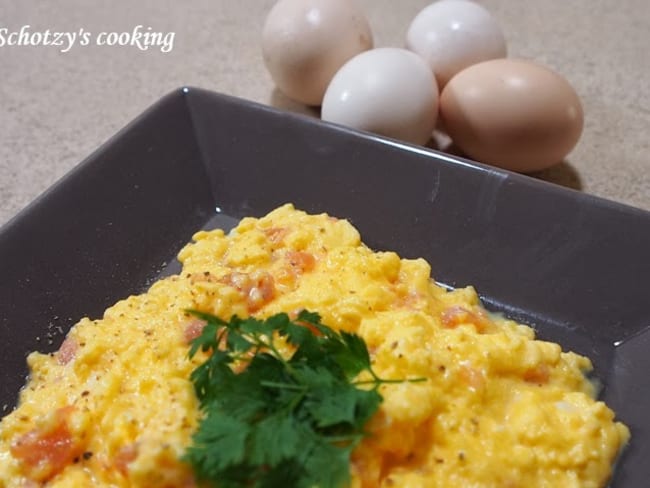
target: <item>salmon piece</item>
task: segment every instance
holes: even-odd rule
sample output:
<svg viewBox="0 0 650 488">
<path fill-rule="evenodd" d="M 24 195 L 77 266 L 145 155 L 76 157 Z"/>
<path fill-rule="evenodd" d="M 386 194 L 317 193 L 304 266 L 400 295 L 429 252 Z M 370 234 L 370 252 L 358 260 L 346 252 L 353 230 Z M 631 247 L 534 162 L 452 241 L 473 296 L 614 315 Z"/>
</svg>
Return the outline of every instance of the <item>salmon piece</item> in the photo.
<svg viewBox="0 0 650 488">
<path fill-rule="evenodd" d="M 539 385 L 548 383 L 550 376 L 551 371 L 548 365 L 544 364 L 540 364 L 535 367 L 527 369 L 524 373 L 523 378 L 526 382 L 537 384 Z"/>
<path fill-rule="evenodd" d="M 422 309 L 424 296 L 420 293 L 414 292 L 410 292 L 402 296 L 398 296 L 396 300 L 396 306 L 401 308 L 405 308 L 409 310 L 417 310 Z"/>
<path fill-rule="evenodd" d="M 277 244 L 281 243 L 284 238 L 288 232 L 288 229 L 281 227 L 271 227 L 273 228 L 264 229 L 263 231 L 266 236 L 272 243 Z"/>
<path fill-rule="evenodd" d="M 254 282 L 253 286 L 249 290 L 247 294 L 247 304 L 249 312 L 253 313 L 261 308 L 273 299 L 275 295 L 275 288 L 273 276 L 266 272 L 258 273 L 258 276 L 253 278 Z"/>
<path fill-rule="evenodd" d="M 206 322 L 203 320 L 197 318 L 193 319 L 186 323 L 184 331 L 184 338 L 186 343 L 190 343 L 201 335 L 205 326 L 206 326 Z"/>
<path fill-rule="evenodd" d="M 490 321 L 482 311 L 472 311 L 460 306 L 452 306 L 443 312 L 441 318 L 443 327 L 448 328 L 455 328 L 463 324 L 471 324 L 475 326 L 477 332 L 481 333 L 488 329 L 491 325 Z"/>
<path fill-rule="evenodd" d="M 134 444 L 129 444 L 119 449 L 114 459 L 114 464 L 118 471 L 127 477 L 128 471 L 128 466 L 131 462 L 135 460 L 138 454 L 137 446 Z"/>
<path fill-rule="evenodd" d="M 286 258 L 290 266 L 295 269 L 300 273 L 303 273 L 311 271 L 314 269 L 316 262 L 314 255 L 310 253 L 302 251 L 288 251 L 286 254 Z"/>
<path fill-rule="evenodd" d="M 63 341 L 56 355 L 57 362 L 62 365 L 66 365 L 75 358 L 79 346 L 75 339 L 68 337 Z"/>
<path fill-rule="evenodd" d="M 467 364 L 462 364 L 459 373 L 460 380 L 473 390 L 478 391 L 484 388 L 485 384 L 485 378 L 483 374 L 480 370 L 473 367 Z"/>
<path fill-rule="evenodd" d="M 11 445 L 10 452 L 15 459 L 19 460 L 26 475 L 30 479 L 39 482 L 46 482 L 61 472 L 69 465 L 81 456 L 84 450 L 80 441 L 75 439 L 70 431 L 68 424 L 69 418 L 75 407 L 66 406 L 55 411 L 51 421 L 46 422 L 44 426 L 38 427 L 18 437 Z"/>
<path fill-rule="evenodd" d="M 264 271 L 249 273 L 236 272 L 230 273 L 221 278 L 220 282 L 235 288 L 243 294 L 246 300 L 249 313 L 253 313 L 261 308 L 269 302 L 275 297 L 275 283 L 272 275 Z"/>
</svg>

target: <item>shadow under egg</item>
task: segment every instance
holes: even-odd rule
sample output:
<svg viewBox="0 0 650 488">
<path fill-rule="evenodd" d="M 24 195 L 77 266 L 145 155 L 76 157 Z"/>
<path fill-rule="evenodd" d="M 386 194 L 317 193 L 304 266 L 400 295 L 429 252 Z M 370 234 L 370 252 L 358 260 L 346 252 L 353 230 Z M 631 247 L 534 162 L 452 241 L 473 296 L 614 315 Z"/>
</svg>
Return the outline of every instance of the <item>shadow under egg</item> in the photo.
<svg viewBox="0 0 650 488">
<path fill-rule="evenodd" d="M 543 170 L 522 174 L 538 179 L 576 190 L 583 190 L 583 184 L 578 172 L 566 159 L 559 163 Z M 274 107 L 296 113 L 316 118 L 321 118 L 321 107 L 305 105 L 288 97 L 275 86 L 270 95 L 269 104 Z M 430 139 L 425 143 L 424 147 L 451 155 L 473 160 L 473 158 L 462 151 L 444 131 L 444 125 L 440 119 Z"/>
<path fill-rule="evenodd" d="M 567 160 L 564 160 L 560 163 L 540 171 L 528 173 L 528 176 L 554 183 L 562 186 L 576 190 L 583 190 L 583 183 L 578 172 Z"/>
<path fill-rule="evenodd" d="M 269 105 L 274 107 L 292 112 L 317 118 L 320 118 L 321 112 L 320 106 L 309 106 L 296 101 L 288 97 L 275 86 L 270 96 Z"/>
<path fill-rule="evenodd" d="M 568 188 L 581 191 L 583 188 L 583 183 L 577 170 L 566 159 L 558 163 L 545 169 L 529 172 L 518 172 L 528 176 L 553 183 Z M 440 151 L 450 155 L 466 158 L 472 160 L 481 161 L 471 157 L 462 151 L 447 134 L 440 130 L 435 130 L 432 139 L 427 145 L 428 148 Z"/>
</svg>

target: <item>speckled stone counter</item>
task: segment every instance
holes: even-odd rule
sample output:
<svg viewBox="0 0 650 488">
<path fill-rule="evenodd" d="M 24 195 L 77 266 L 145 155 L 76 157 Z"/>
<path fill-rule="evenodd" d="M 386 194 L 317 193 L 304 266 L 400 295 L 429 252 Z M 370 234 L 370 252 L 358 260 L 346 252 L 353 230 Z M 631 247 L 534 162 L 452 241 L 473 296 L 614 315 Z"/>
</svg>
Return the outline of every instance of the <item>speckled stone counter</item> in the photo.
<svg viewBox="0 0 650 488">
<path fill-rule="evenodd" d="M 193 0 L 178 2 L 111 0 L 62 0 L 55 2 L 26 0 L 0 2 L 0 27 L 11 33 L 29 24 L 31 31 L 81 32 L 131 32 L 138 24 L 157 32 L 175 32 L 173 48 L 168 54 L 154 47 L 144 51 L 132 46 L 116 47 L 77 44 L 64 53 L 54 46 L 0 46 L 0 224 L 4 223 L 154 101 L 182 84 L 202 87 L 296 111 L 311 112 L 276 92 L 262 62 L 259 43 L 261 27 L 273 0 Z M 486 0 L 481 2 L 496 16 L 505 31 L 511 56 L 536 59 L 563 74 L 575 87 L 583 102 L 586 120 L 582 139 L 565 163 L 535 176 L 650 211 L 650 46 L 650 2 L 643 0 L 610 1 L 604 0 L 551 0 L 540 2 L 513 0 Z M 372 25 L 376 46 L 403 46 L 406 29 L 413 16 L 430 2 L 418 0 L 360 0 Z"/>
</svg>

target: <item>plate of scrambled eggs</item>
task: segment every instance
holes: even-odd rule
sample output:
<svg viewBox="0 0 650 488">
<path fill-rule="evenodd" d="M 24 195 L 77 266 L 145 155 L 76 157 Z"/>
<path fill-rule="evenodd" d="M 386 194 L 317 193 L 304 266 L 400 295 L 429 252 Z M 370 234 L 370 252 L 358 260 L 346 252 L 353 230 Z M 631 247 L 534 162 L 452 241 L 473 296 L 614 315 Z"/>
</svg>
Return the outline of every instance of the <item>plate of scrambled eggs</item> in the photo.
<svg viewBox="0 0 650 488">
<path fill-rule="evenodd" d="M 22 269 L 23 280 L 12 287 L 12 304 L 4 305 L 2 337 L 29 353 L 29 377 L 15 408 L 10 404 L 22 380 L 20 368 L 5 369 L 5 415 L 0 422 L 0 486 L 121 486 L 164 487 L 219 486 L 219 480 L 199 479 L 185 456 L 204 417 L 191 377 L 201 360 L 188 352 L 207 324 L 187 311 L 196 310 L 228 320 L 231 316 L 267 318 L 282 312 L 294 317 L 302 310 L 316 311 L 332 329 L 360 336 L 366 346 L 373 369 L 380 378 L 417 378 L 423 381 L 382 384 L 382 402 L 365 427 L 366 434 L 349 454 L 350 487 L 606 487 L 622 470 L 630 481 L 644 471 L 628 462 L 646 441 L 633 412 L 615 398 L 628 394 L 626 377 L 613 386 L 606 368 L 630 368 L 606 348 L 608 333 L 580 334 L 581 323 L 557 326 L 567 316 L 553 309 L 547 319 L 535 309 L 541 301 L 532 300 L 528 326 L 520 302 L 540 288 L 500 296 L 494 291 L 502 278 L 484 280 L 498 270 L 488 261 L 478 270 L 476 257 L 460 262 L 458 256 L 493 256 L 497 264 L 508 257 L 509 249 L 481 250 L 478 241 L 457 230 L 476 225 L 486 248 L 495 247 L 501 228 L 511 230 L 501 216 L 499 191 L 531 190 L 531 201 L 537 205 L 547 194 L 503 172 L 484 173 L 467 162 L 441 160 L 438 168 L 417 151 L 325 126 L 253 106 L 257 118 L 272 120 L 297 146 L 283 155 L 291 171 L 287 173 L 278 159 L 250 161 L 251 154 L 269 152 L 269 148 L 248 147 L 244 156 L 251 166 L 266 164 L 260 175 L 248 174 L 246 164 L 234 170 L 215 163 L 215 154 L 244 133 L 207 139 L 215 123 L 241 109 L 238 102 L 198 91 L 194 102 L 172 95 L 148 117 L 176 116 L 189 108 L 197 131 L 194 142 L 158 148 L 154 157 L 170 157 L 156 182 L 146 161 L 131 177 L 147 176 L 115 198 L 112 206 L 94 206 L 96 229 L 75 243 L 53 237 L 51 253 L 67 247 L 71 265 L 52 271 L 66 293 L 39 307 L 48 296 L 31 288 L 34 267 Z M 545 251 L 551 263 L 540 264 L 541 274 L 554 278 L 576 253 L 590 254 L 583 241 L 564 242 L 555 231 L 563 226 L 562 218 L 547 240 L 533 244 L 536 251 L 510 255 L 513 269 L 527 268 L 537 278 L 533 256 Z M 367 171 L 379 146 L 402 155 L 406 175 L 377 178 Z M 101 165 L 106 148 L 60 184 L 70 190 L 109 169 Z M 462 205 L 452 208 L 445 202 L 463 188 L 446 188 L 457 177 L 478 183 L 479 193 L 459 195 L 479 207 L 464 215 Z M 565 225 L 592 232 L 591 216 L 608 211 L 604 205 L 591 214 L 576 195 L 568 194 L 567 207 L 580 207 Z M 31 226 L 28 214 L 5 228 L 0 252 L 19 249 L 15 237 Z M 126 140 L 162 144 L 143 118 L 124 134 L 146 135 Z M 39 216 L 64 208 L 53 193 L 28 211 Z M 16 334 L 19 312 L 50 319 Z M 413 191 L 379 198 L 365 190 L 399 189 L 409 182 Z M 555 281 L 554 299 L 572 290 L 570 273 L 564 281 Z M 62 335 L 48 335 L 57 316 L 70 316 Z M 350 153 L 349 169 L 334 161 L 341 151 Z M 77 250 L 92 242 L 103 252 L 86 254 Z M 481 282 L 487 285 L 490 307 L 480 300 Z M 615 207 L 624 219 L 648 218 Z M 640 247 L 650 235 L 646 227 L 634 240 Z M 182 195 L 165 198 L 165 191 L 178 185 Z M 71 287 L 68 272 L 88 282 Z M 464 281 L 468 271 L 477 277 L 477 289 Z M 454 252 L 417 252 L 454 245 Z M 133 195 L 140 195 L 145 210 L 131 205 Z M 206 98 L 216 105 L 210 110 L 197 108 Z M 169 213 L 148 215 L 157 203 Z M 101 296 L 99 279 L 113 282 Z M 645 337 L 641 329 L 621 345 Z M 22 352 L 5 360 L 24 364 Z M 325 134 L 330 141 L 315 142 L 314 134 Z M 636 248 L 623 239 L 620 245 L 631 252 Z M 523 276 L 512 290 L 531 282 Z M 436 233 L 436 244 L 420 239 Z M 307 197 L 328 193 L 322 202 Z M 213 169 L 189 173 L 204 164 Z M 169 136 L 180 129 L 171 121 Z M 126 147 L 119 138 L 114 153 Z M 445 257 L 457 263 L 456 275 Z M 234 200 L 243 187 L 251 191 Z M 626 326 L 612 323 L 615 333 Z M 35 336 L 16 340 L 32 330 Z M 249 114 L 238 121 L 251 123 Z M 589 293 L 599 295 L 598 284 Z M 26 302 L 38 307 L 24 310 Z"/>
</svg>

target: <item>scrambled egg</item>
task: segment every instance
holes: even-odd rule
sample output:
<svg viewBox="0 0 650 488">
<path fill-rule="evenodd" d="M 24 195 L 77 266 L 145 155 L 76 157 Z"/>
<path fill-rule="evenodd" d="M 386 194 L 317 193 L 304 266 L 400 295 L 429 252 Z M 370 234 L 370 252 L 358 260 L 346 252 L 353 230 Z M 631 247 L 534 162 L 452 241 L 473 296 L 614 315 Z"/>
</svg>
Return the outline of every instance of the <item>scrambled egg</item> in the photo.
<svg viewBox="0 0 650 488">
<path fill-rule="evenodd" d="M 326 325 L 360 334 L 369 346 L 375 371 L 383 378 L 427 377 L 426 382 L 382 386 L 383 405 L 368 426 L 370 434 L 353 453 L 351 468 L 353 487 L 605 487 L 612 465 L 630 433 L 605 404 L 594 399 L 594 388 L 584 375 L 592 366 L 587 358 L 562 350 L 557 344 L 535 340 L 533 329 L 485 312 L 473 287 L 448 292 L 430 280 L 430 266 L 422 259 L 406 260 L 391 252 L 373 252 L 362 244 L 357 230 L 346 221 L 322 215 L 307 215 L 286 204 L 260 219 L 246 218 L 227 236 L 220 230 L 199 232 L 179 254 L 183 273 L 158 281 L 144 294 L 130 297 L 109 308 L 100 320 L 84 318 L 72 329 L 58 352 L 48 355 L 33 352 L 28 359 L 32 377 L 22 393 L 19 407 L 0 423 L 0 486 L 31 486 L 68 487 L 93 486 L 194 487 L 192 469 L 179 460 L 199 422 L 198 404 L 189 377 L 196 364 L 188 359 L 188 343 L 201 332 L 202 323 L 183 312 L 194 307 L 228 319 L 234 314 L 267 316 L 282 311 L 293 313 L 305 308 L 320 313 Z"/>
</svg>

